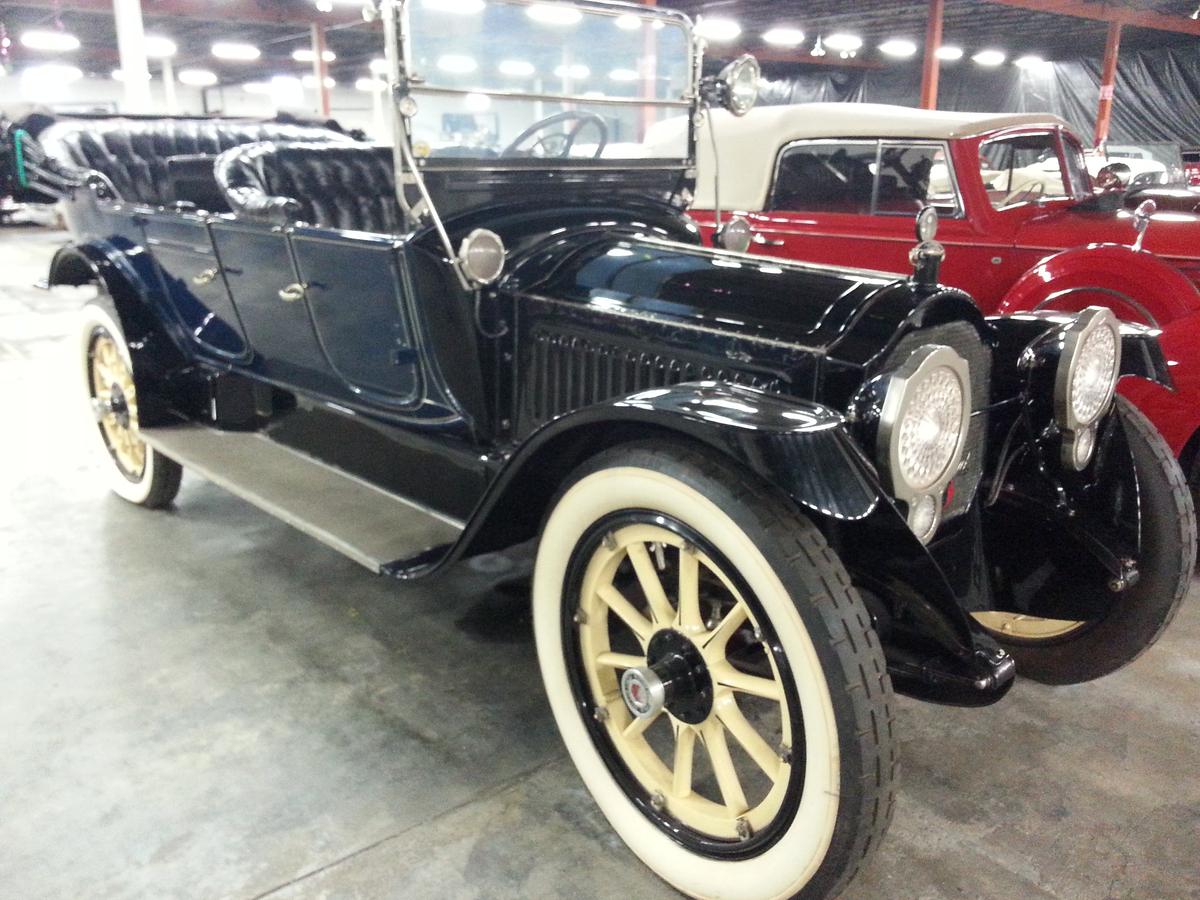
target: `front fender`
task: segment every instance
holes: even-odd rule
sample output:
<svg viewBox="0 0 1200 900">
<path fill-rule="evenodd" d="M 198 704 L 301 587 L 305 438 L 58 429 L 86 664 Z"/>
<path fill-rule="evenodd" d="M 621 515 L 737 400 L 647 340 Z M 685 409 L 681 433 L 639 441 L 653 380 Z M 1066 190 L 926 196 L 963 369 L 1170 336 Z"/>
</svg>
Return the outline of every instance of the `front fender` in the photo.
<svg viewBox="0 0 1200 900">
<path fill-rule="evenodd" d="M 509 461 L 473 515 L 456 547 L 436 564 L 440 567 L 465 556 L 496 550 L 534 538 L 559 489 L 582 462 L 602 450 L 632 441 L 659 440 L 700 444 L 771 485 L 822 529 L 857 581 L 890 604 L 895 615 L 883 612 L 880 624 L 894 680 L 899 690 L 932 700 L 969 705 L 985 704 L 1001 698 L 1012 683 L 1011 661 L 972 622 L 936 557 L 916 539 L 837 413 L 820 404 L 725 383 L 699 382 L 655 389 L 588 407 L 554 420 L 530 437 Z M 427 572 L 392 572 L 407 578 Z"/>
<path fill-rule="evenodd" d="M 1021 276 L 1004 297 L 997 312 L 1004 315 L 1022 312 L 1048 310 L 1077 313 L 1088 306 L 1099 305 L 1111 308 L 1121 319 L 1160 328 L 1175 320 L 1200 310 L 1200 295 L 1190 280 L 1179 270 L 1147 251 L 1136 251 L 1124 244 L 1092 244 L 1059 252 L 1045 258 Z"/>
</svg>

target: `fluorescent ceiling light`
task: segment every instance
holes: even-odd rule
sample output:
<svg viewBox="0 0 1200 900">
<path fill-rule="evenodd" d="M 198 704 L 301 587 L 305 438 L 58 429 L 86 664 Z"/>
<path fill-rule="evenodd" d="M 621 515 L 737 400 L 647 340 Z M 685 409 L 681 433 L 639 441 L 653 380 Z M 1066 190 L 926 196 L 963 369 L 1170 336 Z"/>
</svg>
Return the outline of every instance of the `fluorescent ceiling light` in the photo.
<svg viewBox="0 0 1200 900">
<path fill-rule="evenodd" d="M 112 79 L 119 82 L 124 82 L 126 79 L 124 71 L 119 68 L 112 70 L 111 75 Z M 147 72 L 144 75 L 144 81 L 150 81 L 152 78 L 151 73 Z"/>
<path fill-rule="evenodd" d="M 590 70 L 586 65 L 580 64 L 574 64 L 568 65 L 564 64 L 556 67 L 553 73 L 560 78 L 569 78 L 579 80 L 587 79 L 591 74 Z"/>
<path fill-rule="evenodd" d="M 527 8 L 527 15 L 532 19 L 543 24 L 558 26 L 568 26 L 576 24 L 582 19 L 581 11 L 573 7 L 557 3 L 537 3 Z"/>
<path fill-rule="evenodd" d="M 491 107 L 492 103 L 491 97 L 486 94 L 480 93 L 467 93 L 464 98 L 464 102 L 465 106 L 468 111 L 478 113 L 487 111 Z"/>
<path fill-rule="evenodd" d="M 318 11 L 324 13 L 329 13 L 333 11 L 333 5 L 332 0 L 315 0 L 315 6 Z"/>
<path fill-rule="evenodd" d="M 457 14 L 475 14 L 481 12 L 485 6 L 484 0 L 424 0 L 423 5 L 427 8 L 439 11 Z"/>
<path fill-rule="evenodd" d="M 917 46 L 913 41 L 905 39 L 889 39 L 879 45 L 879 50 L 885 55 L 895 58 L 909 58 L 916 54 Z"/>
<path fill-rule="evenodd" d="M 459 54 L 446 54 L 439 57 L 437 61 L 437 67 L 442 71 L 454 74 L 467 74 L 475 71 L 479 65 L 473 57 Z"/>
<path fill-rule="evenodd" d="M 787 26 L 775 26 L 761 36 L 765 43 L 776 46 L 789 47 L 796 47 L 804 42 L 805 34 L 801 29 Z"/>
<path fill-rule="evenodd" d="M 842 32 L 838 32 L 828 36 L 824 39 L 824 43 L 827 48 L 834 51 L 850 53 L 858 51 L 862 46 L 863 42 L 861 38 L 856 35 Z"/>
<path fill-rule="evenodd" d="M 206 87 L 214 85 L 218 82 L 218 76 L 211 71 L 203 69 L 196 69 L 184 69 L 177 73 L 177 79 L 183 84 L 195 87 Z"/>
<path fill-rule="evenodd" d="M 612 70 L 609 74 L 609 78 L 614 81 L 619 82 L 631 82 L 636 81 L 641 77 L 637 71 L 632 69 L 619 68 Z"/>
<path fill-rule="evenodd" d="M 83 77 L 83 73 L 79 68 L 68 65 L 50 63 L 32 66 L 22 70 L 20 77 L 25 89 L 34 88 L 40 88 L 53 89 L 77 81 Z"/>
<path fill-rule="evenodd" d="M 355 89 L 361 91 L 371 93 L 376 93 L 384 91 L 387 87 L 387 83 L 379 78 L 364 77 L 360 78 L 355 81 Z"/>
<path fill-rule="evenodd" d="M 315 89 L 317 85 L 317 80 L 315 76 L 311 74 L 307 74 L 301 77 L 302 86 L 306 89 Z M 336 82 L 334 78 L 327 76 L 324 78 L 325 87 L 331 89 L 336 86 Z"/>
<path fill-rule="evenodd" d="M 20 37 L 21 44 L 29 49 L 54 52 L 67 52 L 79 49 L 80 41 L 77 37 L 64 31 L 46 30 L 30 30 L 22 33 Z"/>
<path fill-rule="evenodd" d="M 949 61 L 960 60 L 964 54 L 963 48 L 952 45 L 943 45 L 938 48 L 934 55 L 940 60 Z"/>
<path fill-rule="evenodd" d="M 1030 70 L 1046 67 L 1048 64 L 1044 59 L 1036 55 L 1025 55 L 1015 60 L 1014 65 L 1023 69 Z"/>
<path fill-rule="evenodd" d="M 643 21 L 638 15 L 626 13 L 619 16 L 615 19 L 615 25 L 622 30 L 633 31 L 640 29 L 642 25 Z"/>
<path fill-rule="evenodd" d="M 533 76 L 536 71 L 535 66 L 530 62 L 522 60 L 504 60 L 499 63 L 498 68 L 499 72 L 504 75 L 510 77 L 524 78 Z"/>
<path fill-rule="evenodd" d="M 253 61 L 258 59 L 261 55 L 259 48 L 251 44 L 236 42 L 217 42 L 211 45 L 212 55 L 217 58 L 234 61 Z"/>
<path fill-rule="evenodd" d="M 263 95 L 271 93 L 271 86 L 269 82 L 257 81 L 247 82 L 242 84 L 242 88 L 246 93 Z"/>
<path fill-rule="evenodd" d="M 387 76 L 388 72 L 388 64 L 385 58 L 375 58 L 370 61 L 369 66 L 369 70 L 373 75 L 380 76 Z"/>
<path fill-rule="evenodd" d="M 144 40 L 144 45 L 145 53 L 148 58 L 159 59 L 169 58 L 175 55 L 177 51 L 177 46 L 175 42 L 168 38 L 160 36 L 146 36 Z"/>
<path fill-rule="evenodd" d="M 291 55 L 296 62 L 311 63 L 315 60 L 315 52 L 310 48 L 301 48 L 293 51 Z M 327 49 L 322 52 L 322 61 L 329 62 L 336 60 L 336 54 L 332 51 Z"/>
<path fill-rule="evenodd" d="M 716 43 L 723 43 L 733 41 L 741 34 L 742 28 L 736 21 L 726 18 L 710 18 L 700 17 L 694 29 L 696 34 L 709 41 Z"/>
<path fill-rule="evenodd" d="M 982 66 L 992 67 L 1001 65 L 1007 58 L 1004 51 L 992 49 L 988 49 L 977 52 L 972 56 L 972 60 L 976 63 Z"/>
</svg>

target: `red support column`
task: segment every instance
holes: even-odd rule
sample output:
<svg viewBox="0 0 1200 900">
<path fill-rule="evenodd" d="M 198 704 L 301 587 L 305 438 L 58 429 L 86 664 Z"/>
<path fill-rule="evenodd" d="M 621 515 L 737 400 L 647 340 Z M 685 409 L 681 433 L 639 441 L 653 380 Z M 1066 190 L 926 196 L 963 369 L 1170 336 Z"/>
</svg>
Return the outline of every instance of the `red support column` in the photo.
<svg viewBox="0 0 1200 900">
<path fill-rule="evenodd" d="M 942 43 L 944 0 L 930 0 L 923 63 L 920 108 L 933 110 L 937 108 L 938 85 L 940 70 L 940 61 L 937 55 Z"/>
<path fill-rule="evenodd" d="M 313 73 L 316 83 L 317 111 L 322 117 L 327 118 L 331 116 L 331 105 L 330 92 L 327 82 L 329 68 L 325 56 L 327 48 L 325 37 L 325 29 L 323 25 L 314 22 L 311 26 L 311 45 L 313 53 Z"/>
<path fill-rule="evenodd" d="M 1119 50 L 1122 26 L 1120 22 L 1109 22 L 1100 89 L 1100 98 L 1094 138 L 1095 147 L 1100 147 L 1108 138 L 1114 94 Z"/>
</svg>

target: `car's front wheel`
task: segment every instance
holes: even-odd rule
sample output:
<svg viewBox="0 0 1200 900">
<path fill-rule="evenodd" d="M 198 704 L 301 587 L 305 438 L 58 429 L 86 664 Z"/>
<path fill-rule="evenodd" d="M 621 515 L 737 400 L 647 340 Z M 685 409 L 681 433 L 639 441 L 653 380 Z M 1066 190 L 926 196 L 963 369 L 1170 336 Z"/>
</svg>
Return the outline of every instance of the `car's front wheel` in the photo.
<svg viewBox="0 0 1200 900">
<path fill-rule="evenodd" d="M 127 501 L 150 508 L 162 508 L 170 504 L 180 489 L 182 473 L 180 466 L 145 443 L 139 434 L 138 395 L 133 376 L 132 358 L 120 325 L 100 303 L 89 303 L 82 312 L 80 327 L 80 353 L 89 412 L 96 423 L 97 449 L 101 452 L 106 476 L 111 490 Z"/>
<path fill-rule="evenodd" d="M 662 878 L 694 897 L 830 896 L 840 891 L 879 843 L 890 821 L 896 765 L 892 692 L 881 649 L 865 609 L 844 568 L 816 528 L 771 493 L 714 459 L 689 449 L 634 446 L 602 454 L 584 467 L 558 499 L 542 530 L 534 578 L 534 628 L 548 697 L 568 751 L 604 814 L 628 846 Z"/>
</svg>

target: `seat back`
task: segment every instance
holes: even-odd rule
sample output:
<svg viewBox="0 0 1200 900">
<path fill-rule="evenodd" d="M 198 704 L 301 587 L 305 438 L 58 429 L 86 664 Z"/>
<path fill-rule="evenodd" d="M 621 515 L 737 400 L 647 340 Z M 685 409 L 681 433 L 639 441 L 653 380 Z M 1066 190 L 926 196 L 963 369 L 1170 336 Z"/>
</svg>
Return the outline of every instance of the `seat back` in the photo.
<svg viewBox="0 0 1200 900">
<path fill-rule="evenodd" d="M 343 145 L 269 142 L 239 147 L 222 154 L 217 160 L 213 171 L 231 209 L 240 216 L 280 224 L 302 222 L 319 227 L 388 234 L 402 231 L 403 217 L 395 195 L 393 159 L 390 148 L 357 143 Z"/>
<path fill-rule="evenodd" d="M 80 174 L 97 173 L 111 186 L 117 199 L 154 205 L 171 204 L 182 198 L 170 195 L 169 160 L 175 157 L 207 156 L 214 160 L 221 153 L 237 146 L 262 141 L 303 141 L 309 143 L 354 142 L 348 135 L 327 128 L 268 122 L 197 118 L 132 119 L 119 117 L 111 119 L 67 119 L 50 124 L 37 137 L 46 154 L 66 170 Z"/>
</svg>

